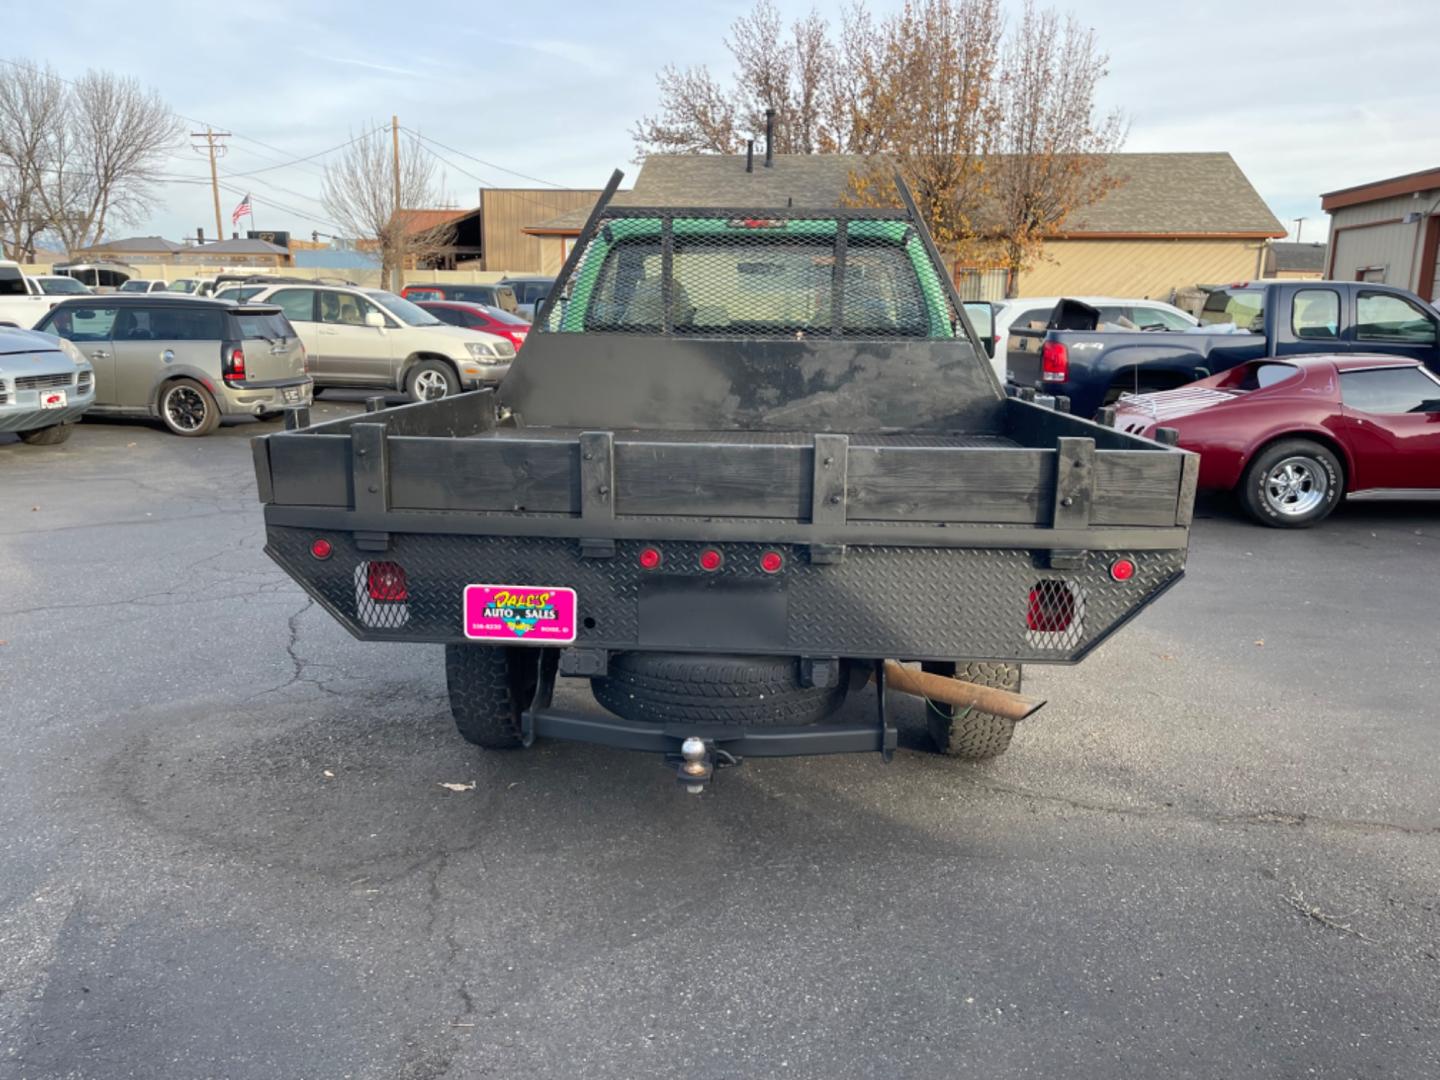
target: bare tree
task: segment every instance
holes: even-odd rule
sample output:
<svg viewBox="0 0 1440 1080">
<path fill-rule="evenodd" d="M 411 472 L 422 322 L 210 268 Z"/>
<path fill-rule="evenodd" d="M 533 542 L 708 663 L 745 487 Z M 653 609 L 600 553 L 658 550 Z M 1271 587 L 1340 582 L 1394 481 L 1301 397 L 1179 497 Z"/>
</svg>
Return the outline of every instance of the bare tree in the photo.
<svg viewBox="0 0 1440 1080">
<path fill-rule="evenodd" d="M 861 66 L 857 128 L 864 133 L 867 163 L 851 175 L 852 198 L 862 204 L 891 204 L 897 201 L 891 177 L 896 168 L 903 175 L 938 244 L 954 252 L 973 242 L 981 228 L 977 218 L 987 192 L 986 161 L 1001 114 L 996 85 L 997 61 L 1004 24 L 998 0 L 911 0 L 867 34 L 863 28 L 853 29 L 849 51 Z"/>
<path fill-rule="evenodd" d="M 853 153 L 865 159 L 851 174 L 849 199 L 861 205 L 893 205 L 899 200 L 891 177 L 899 169 L 938 243 L 953 256 L 1006 265 L 1012 292 L 1020 272 L 1042 256 L 1043 245 L 1077 209 L 1092 205 L 1121 180 L 1108 170 L 1108 157 L 1122 146 L 1128 130 L 1120 113 L 1097 115 L 1096 91 L 1108 64 L 1093 31 L 1027 1 L 1020 22 L 1008 33 L 999 0 L 906 0 L 900 10 L 876 19 L 861 0 L 844 9 L 837 36 L 817 10 L 791 24 L 789 36 L 773 0 L 758 0 L 750 13 L 736 20 L 725 42 L 735 64 L 734 86 L 727 88 L 705 68 L 664 68 L 658 77 L 661 115 L 643 118 L 632 131 L 638 153 L 732 153 L 742 149 L 744 135 L 763 130 L 765 109 L 777 109 L 776 151 L 783 153 Z"/>
<path fill-rule="evenodd" d="M 397 282 L 405 266 L 416 266 L 439 255 L 453 242 L 454 228 L 449 225 L 427 227 L 417 221 L 414 211 L 434 207 L 440 200 L 433 159 L 415 136 L 409 134 L 401 144 L 398 204 L 391 137 L 384 129 L 378 129 L 353 141 L 325 167 L 321 199 L 330 218 L 354 238 L 374 243 L 381 257 L 383 282 Z"/>
<path fill-rule="evenodd" d="M 736 106 L 704 66 L 682 69 L 667 64 L 657 76 L 661 103 L 660 116 L 643 116 L 631 131 L 639 156 L 649 153 L 731 153 L 738 149 Z"/>
<path fill-rule="evenodd" d="M 651 153 L 735 153 L 742 149 L 746 138 L 764 133 L 766 109 L 775 109 L 778 117 L 774 147 L 777 153 L 837 152 L 850 149 L 851 116 L 845 104 L 853 94 L 837 81 L 845 70 L 825 19 L 815 9 L 792 24 L 787 35 L 782 18 L 771 0 L 758 0 L 753 10 L 735 21 L 725 42 L 737 69 L 732 87 L 726 88 L 705 67 L 681 68 L 666 65 L 657 76 L 660 102 L 659 116 L 645 116 L 631 129 L 639 158 Z"/>
<path fill-rule="evenodd" d="M 0 82 L 0 251 L 7 257 L 22 261 L 34 260 L 37 239 L 51 226 L 44 198 L 51 134 L 64 124 L 65 83 L 51 70 L 19 67 L 7 72 Z"/>
<path fill-rule="evenodd" d="M 989 180 L 998 217 L 995 230 L 1008 279 L 1007 295 L 1015 295 L 1020 273 L 1041 257 L 1044 240 L 1057 233 L 1074 211 L 1094 204 L 1124 179 L 1111 173 L 1109 156 L 1122 148 L 1129 128 L 1120 111 L 1097 116 L 1096 88 L 1106 73 L 1107 56 L 1099 50 L 1094 30 L 1082 27 L 1072 15 L 1062 22 L 1053 10 L 1037 11 L 1028 0 L 1020 23 L 1004 48 L 1000 86 L 1001 123 L 996 149 L 999 155 Z"/>
<path fill-rule="evenodd" d="M 99 242 L 114 221 L 138 222 L 157 204 L 156 189 L 162 178 L 161 162 L 180 140 L 179 122 L 156 92 L 145 88 L 135 79 L 91 70 L 74 83 L 64 102 L 65 120 L 49 126 L 42 198 L 51 228 L 68 250 L 79 250 Z"/>
</svg>

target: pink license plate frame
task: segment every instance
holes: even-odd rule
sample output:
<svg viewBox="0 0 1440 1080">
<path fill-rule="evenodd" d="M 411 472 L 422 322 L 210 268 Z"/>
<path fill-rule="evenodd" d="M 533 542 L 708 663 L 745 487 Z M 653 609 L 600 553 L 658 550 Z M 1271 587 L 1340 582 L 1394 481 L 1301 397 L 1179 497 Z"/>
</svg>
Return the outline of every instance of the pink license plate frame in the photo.
<svg viewBox="0 0 1440 1080">
<path fill-rule="evenodd" d="M 508 645 L 561 645 L 573 643 L 577 636 L 578 600 L 576 590 L 567 587 L 505 584 L 469 584 L 464 589 L 462 612 L 464 631 L 466 639 Z"/>
</svg>

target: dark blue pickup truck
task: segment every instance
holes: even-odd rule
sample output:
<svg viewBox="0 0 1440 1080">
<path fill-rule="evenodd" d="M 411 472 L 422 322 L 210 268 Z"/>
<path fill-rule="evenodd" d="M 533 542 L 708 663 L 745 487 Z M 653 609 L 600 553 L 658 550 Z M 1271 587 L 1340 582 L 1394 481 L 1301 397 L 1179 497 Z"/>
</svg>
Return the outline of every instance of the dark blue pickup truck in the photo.
<svg viewBox="0 0 1440 1080">
<path fill-rule="evenodd" d="M 1212 290 L 1201 313 L 1201 325 L 1195 332 L 1123 331 L 1011 327 L 1008 345 L 1009 378 L 1014 385 L 1070 398 L 1073 413 L 1087 418 L 1125 392 L 1139 393 L 1173 388 L 1255 359 L 1305 353 L 1368 353 L 1416 358 L 1440 372 L 1440 314 L 1407 290 L 1373 283 L 1318 281 L 1247 282 Z M 1074 326 L 1079 305 L 1068 301 L 1058 305 L 1049 326 Z M 1240 332 L 1217 332 L 1222 325 Z"/>
</svg>

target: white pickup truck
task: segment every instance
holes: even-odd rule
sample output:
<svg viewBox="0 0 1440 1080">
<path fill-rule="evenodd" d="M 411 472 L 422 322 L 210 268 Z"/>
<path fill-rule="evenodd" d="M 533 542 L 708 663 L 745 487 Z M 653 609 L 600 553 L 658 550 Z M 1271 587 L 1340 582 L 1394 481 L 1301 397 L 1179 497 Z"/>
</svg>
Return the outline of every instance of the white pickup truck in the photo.
<svg viewBox="0 0 1440 1080">
<path fill-rule="evenodd" d="M 0 324 L 11 323 L 23 329 L 31 329 L 42 316 L 65 297 L 58 295 L 46 295 L 28 278 L 23 274 L 18 264 L 8 260 L 0 260 Z"/>
</svg>

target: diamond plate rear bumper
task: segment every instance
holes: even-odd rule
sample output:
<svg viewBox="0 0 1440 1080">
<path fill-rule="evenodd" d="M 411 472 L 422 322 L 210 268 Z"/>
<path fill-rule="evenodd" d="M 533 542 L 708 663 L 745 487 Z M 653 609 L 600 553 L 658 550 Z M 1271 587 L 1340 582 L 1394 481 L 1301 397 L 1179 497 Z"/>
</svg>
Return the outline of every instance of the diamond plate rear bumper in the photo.
<svg viewBox="0 0 1440 1080">
<path fill-rule="evenodd" d="M 612 558 L 583 558 L 576 539 L 394 532 L 384 553 L 361 551 L 349 534 L 271 525 L 266 552 L 359 639 L 419 642 L 463 642 L 462 594 L 468 583 L 561 586 L 577 589 L 580 623 L 575 647 L 928 660 L 955 659 L 1071 663 L 1081 658 L 1183 576 L 1184 549 L 1089 552 L 1074 569 L 1048 569 L 1048 553 L 1009 549 L 850 545 L 839 563 L 811 564 L 802 544 L 720 543 L 725 562 L 716 574 L 700 570 L 698 542 L 664 541 L 660 570 L 647 572 L 638 565 L 642 541 L 618 539 Z M 663 577 L 667 591 L 731 597 L 725 625 L 711 621 L 713 608 L 697 602 L 695 619 L 678 634 L 672 604 L 662 623 L 645 601 Z M 402 603 L 376 603 L 366 592 L 365 564 L 373 559 L 398 563 L 406 572 L 409 597 Z M 735 637 L 733 614 L 745 612 L 749 597 L 756 597 L 757 641 L 749 645 Z M 1111 580 L 1108 567 L 1121 556 L 1136 563 L 1136 576 L 1122 584 Z M 760 569 L 761 555 L 772 549 L 784 555 L 784 569 L 772 576 Z M 1029 618 L 1038 597 L 1059 605 L 1060 617 Z M 334 546 L 328 560 L 312 558 L 309 544 L 322 535 Z"/>
</svg>

